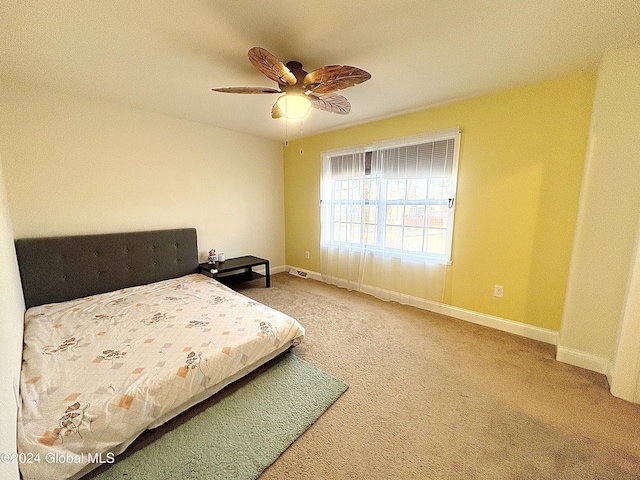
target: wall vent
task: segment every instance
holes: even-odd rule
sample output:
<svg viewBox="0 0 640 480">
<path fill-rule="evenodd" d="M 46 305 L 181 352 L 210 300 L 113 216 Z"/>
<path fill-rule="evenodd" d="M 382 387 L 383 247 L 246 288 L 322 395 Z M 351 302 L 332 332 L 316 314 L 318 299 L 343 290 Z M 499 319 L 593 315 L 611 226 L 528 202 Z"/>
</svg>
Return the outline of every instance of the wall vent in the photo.
<svg viewBox="0 0 640 480">
<path fill-rule="evenodd" d="M 308 272 L 302 270 L 290 269 L 290 271 L 289 273 L 295 276 L 302 278 L 308 278 Z"/>
</svg>

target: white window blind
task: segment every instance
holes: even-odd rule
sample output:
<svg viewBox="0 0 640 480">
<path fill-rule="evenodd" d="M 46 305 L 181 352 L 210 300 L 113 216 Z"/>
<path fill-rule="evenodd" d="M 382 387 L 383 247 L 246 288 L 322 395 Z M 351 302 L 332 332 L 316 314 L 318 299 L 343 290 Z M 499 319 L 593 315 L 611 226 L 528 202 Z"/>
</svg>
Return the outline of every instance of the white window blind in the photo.
<svg viewBox="0 0 640 480">
<path fill-rule="evenodd" d="M 322 198 L 322 241 L 324 245 L 343 246 L 381 253 L 415 257 L 442 263 L 450 262 L 456 187 L 458 154 L 460 133 L 458 129 L 391 141 L 367 147 L 361 147 L 323 154 Z"/>
</svg>

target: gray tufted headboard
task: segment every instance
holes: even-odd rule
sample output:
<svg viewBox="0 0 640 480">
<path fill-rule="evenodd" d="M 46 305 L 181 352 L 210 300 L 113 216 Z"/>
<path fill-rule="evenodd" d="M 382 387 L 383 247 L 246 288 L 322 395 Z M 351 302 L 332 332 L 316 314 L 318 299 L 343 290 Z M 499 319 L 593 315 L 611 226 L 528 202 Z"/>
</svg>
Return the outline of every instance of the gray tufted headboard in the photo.
<svg viewBox="0 0 640 480">
<path fill-rule="evenodd" d="M 197 237 L 195 228 L 108 234 L 18 239 L 15 244 L 26 307 L 59 302 L 181 276 L 197 272 L 198 262 Z"/>
</svg>

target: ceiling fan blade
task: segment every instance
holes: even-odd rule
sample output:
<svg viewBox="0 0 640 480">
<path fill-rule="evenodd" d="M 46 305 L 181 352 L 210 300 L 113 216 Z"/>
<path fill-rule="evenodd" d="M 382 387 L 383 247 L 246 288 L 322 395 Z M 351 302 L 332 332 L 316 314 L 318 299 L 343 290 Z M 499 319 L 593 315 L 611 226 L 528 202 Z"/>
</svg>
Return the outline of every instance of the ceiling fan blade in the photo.
<svg viewBox="0 0 640 480">
<path fill-rule="evenodd" d="M 283 115 L 283 113 L 279 106 L 277 105 L 277 101 L 272 107 L 271 116 L 274 119 L 281 118 Z"/>
<path fill-rule="evenodd" d="M 297 81 L 295 75 L 274 55 L 262 47 L 252 47 L 248 53 L 249 59 L 254 66 L 269 78 L 280 84 L 287 85 L 294 85 Z"/>
<path fill-rule="evenodd" d="M 263 87 L 226 87 L 222 88 L 214 88 L 211 90 L 224 93 L 247 94 L 262 94 L 279 93 L 283 93 L 279 90 Z"/>
<path fill-rule="evenodd" d="M 344 96 L 334 93 L 328 93 L 326 94 L 310 94 L 308 96 L 311 101 L 314 108 L 332 113 L 344 115 L 348 114 L 351 110 L 351 106 L 348 100 Z"/>
<path fill-rule="evenodd" d="M 313 71 L 306 75 L 303 81 L 303 86 L 314 93 L 323 94 L 334 92 L 361 83 L 370 79 L 371 75 L 367 72 L 356 67 L 345 65 L 329 65 Z"/>
</svg>

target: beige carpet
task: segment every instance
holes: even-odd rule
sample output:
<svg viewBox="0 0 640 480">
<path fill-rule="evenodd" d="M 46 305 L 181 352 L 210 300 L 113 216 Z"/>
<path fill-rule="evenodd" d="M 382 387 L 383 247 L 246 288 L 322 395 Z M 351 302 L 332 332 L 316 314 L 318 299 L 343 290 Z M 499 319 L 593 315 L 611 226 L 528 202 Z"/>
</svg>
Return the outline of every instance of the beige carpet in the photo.
<svg viewBox="0 0 640 480">
<path fill-rule="evenodd" d="M 261 476 L 260 480 L 303 479 L 568 479 L 640 479 L 640 407 L 611 396 L 604 376 L 555 361 L 555 347 L 394 303 L 283 273 L 273 276 L 270 290 L 255 281 L 241 293 L 298 318 L 307 330 L 307 338 L 293 353 L 350 384 L 350 389 Z"/>
</svg>

